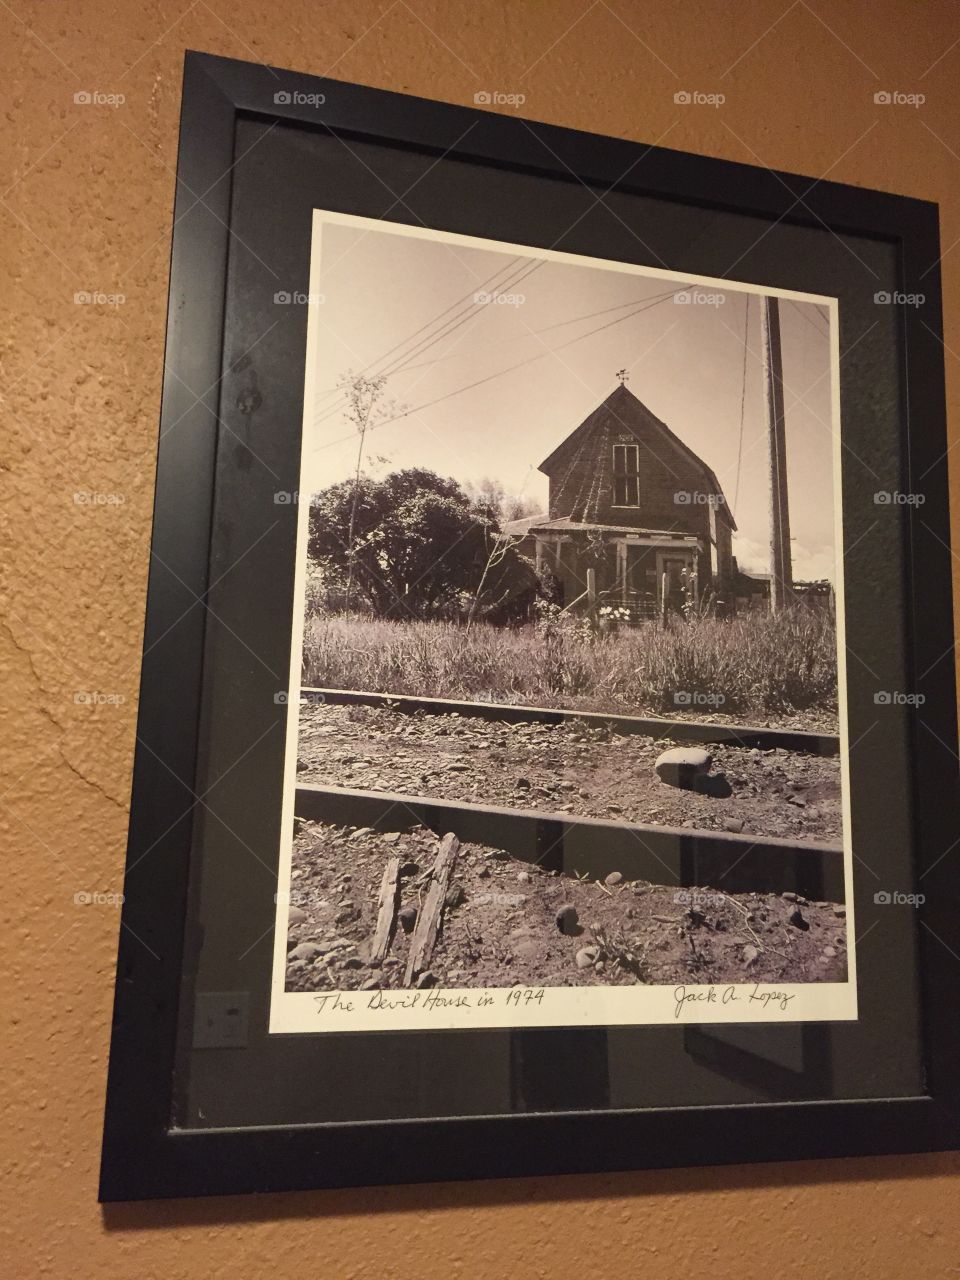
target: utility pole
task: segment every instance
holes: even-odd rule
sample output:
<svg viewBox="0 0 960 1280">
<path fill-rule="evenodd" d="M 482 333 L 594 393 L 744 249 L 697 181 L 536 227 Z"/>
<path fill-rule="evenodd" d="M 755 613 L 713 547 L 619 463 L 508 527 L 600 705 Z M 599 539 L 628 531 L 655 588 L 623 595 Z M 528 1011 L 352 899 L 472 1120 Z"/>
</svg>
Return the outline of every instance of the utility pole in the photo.
<svg viewBox="0 0 960 1280">
<path fill-rule="evenodd" d="M 762 351 L 769 447 L 770 493 L 771 612 L 780 612 L 792 599 L 793 589 L 787 474 L 779 304 L 778 298 L 763 296 L 762 301 Z"/>
</svg>

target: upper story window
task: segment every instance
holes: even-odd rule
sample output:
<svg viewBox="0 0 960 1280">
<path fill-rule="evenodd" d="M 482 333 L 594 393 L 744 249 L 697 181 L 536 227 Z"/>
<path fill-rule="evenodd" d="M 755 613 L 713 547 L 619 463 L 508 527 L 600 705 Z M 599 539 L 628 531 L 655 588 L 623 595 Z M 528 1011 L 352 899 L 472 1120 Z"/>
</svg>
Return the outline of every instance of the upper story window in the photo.
<svg viewBox="0 0 960 1280">
<path fill-rule="evenodd" d="M 639 447 L 635 444 L 615 444 L 613 448 L 613 505 L 620 507 L 636 507 L 640 506 L 639 493 Z"/>
</svg>

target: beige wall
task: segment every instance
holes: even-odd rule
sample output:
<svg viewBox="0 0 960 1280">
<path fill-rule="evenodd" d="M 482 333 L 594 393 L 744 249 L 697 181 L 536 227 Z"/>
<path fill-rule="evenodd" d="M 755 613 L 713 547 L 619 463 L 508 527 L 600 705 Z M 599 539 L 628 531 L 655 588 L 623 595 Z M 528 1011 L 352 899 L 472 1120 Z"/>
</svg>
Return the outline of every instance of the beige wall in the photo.
<svg viewBox="0 0 960 1280">
<path fill-rule="evenodd" d="M 0 1271 L 9 1276 L 132 1277 L 468 1276 L 681 1277 L 948 1277 L 960 1267 L 959 1158 L 954 1155 L 149 1205 L 102 1214 L 94 1201 L 117 926 L 114 908 L 74 905 L 74 893 L 119 889 L 127 815 L 161 369 L 181 57 L 187 46 L 466 104 L 482 88 L 526 95 L 525 114 L 547 121 L 934 199 L 943 204 L 948 388 L 956 433 L 960 336 L 960 94 L 960 16 L 953 0 L 550 0 L 161 0 L 9 0 L 0 7 L 4 154 L 0 232 L 4 321 L 2 368 L 2 698 L 0 803 L 7 1094 L 0 1158 L 6 1205 L 0 1218 Z M 922 109 L 873 106 L 877 88 L 926 93 Z M 725 93 L 722 109 L 674 105 L 677 89 Z M 125 94 L 123 107 L 73 105 L 76 90 Z M 75 305 L 76 290 L 125 295 L 122 306 Z M 78 691 L 122 694 L 124 703 L 93 708 L 74 702 Z M 122 504 L 77 505 L 75 491 L 122 495 Z"/>
</svg>

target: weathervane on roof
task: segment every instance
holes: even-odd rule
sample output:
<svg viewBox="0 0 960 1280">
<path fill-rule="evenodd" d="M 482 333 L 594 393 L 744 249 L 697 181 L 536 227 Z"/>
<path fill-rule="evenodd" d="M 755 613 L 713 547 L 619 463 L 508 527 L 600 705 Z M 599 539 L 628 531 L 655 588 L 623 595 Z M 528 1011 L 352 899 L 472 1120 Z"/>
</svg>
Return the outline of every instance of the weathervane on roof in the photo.
<svg viewBox="0 0 960 1280">
<path fill-rule="evenodd" d="M 621 385 L 625 384 L 629 377 L 629 372 L 625 367 L 616 372 L 616 377 L 618 378 Z"/>
</svg>

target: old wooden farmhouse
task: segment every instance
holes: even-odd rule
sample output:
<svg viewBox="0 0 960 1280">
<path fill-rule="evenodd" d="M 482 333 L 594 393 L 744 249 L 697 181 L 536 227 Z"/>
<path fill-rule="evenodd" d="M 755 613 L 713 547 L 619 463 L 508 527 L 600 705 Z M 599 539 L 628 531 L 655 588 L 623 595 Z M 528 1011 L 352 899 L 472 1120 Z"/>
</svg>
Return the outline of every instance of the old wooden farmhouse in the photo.
<svg viewBox="0 0 960 1280">
<path fill-rule="evenodd" d="M 538 467 L 549 479 L 548 513 L 506 523 L 504 532 L 523 539 L 519 549 L 535 561 L 542 576 L 547 569 L 556 581 L 556 598 L 566 606 L 587 602 L 588 581 L 597 606 L 628 610 L 634 617 L 657 612 L 665 602 L 670 609 L 710 597 L 720 603 L 733 586 L 734 568 L 730 538 L 737 525 L 712 469 L 621 383 Z"/>
</svg>

